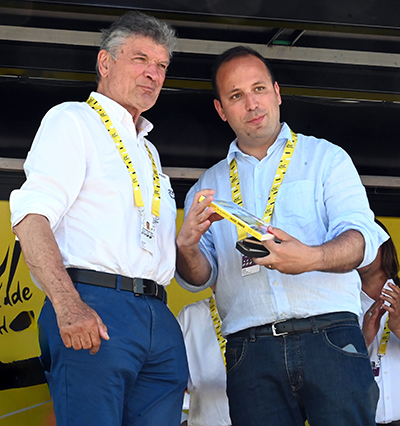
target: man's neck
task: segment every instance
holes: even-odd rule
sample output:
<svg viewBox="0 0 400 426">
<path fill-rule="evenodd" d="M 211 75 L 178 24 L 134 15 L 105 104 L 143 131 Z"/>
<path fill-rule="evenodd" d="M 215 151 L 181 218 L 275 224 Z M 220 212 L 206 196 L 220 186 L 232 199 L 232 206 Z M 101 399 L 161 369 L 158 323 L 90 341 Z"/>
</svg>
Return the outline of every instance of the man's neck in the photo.
<svg viewBox="0 0 400 426">
<path fill-rule="evenodd" d="M 267 156 L 268 151 L 269 147 L 266 148 L 262 147 L 258 147 L 256 148 L 252 147 L 250 148 L 246 146 L 245 145 L 244 149 L 238 141 L 238 146 L 239 148 L 243 153 L 256 158 L 260 161 Z"/>
<path fill-rule="evenodd" d="M 237 136 L 237 144 L 240 150 L 244 153 L 248 155 L 252 156 L 256 158 L 260 161 L 267 156 L 269 148 L 274 144 L 278 137 L 280 133 L 283 125 L 279 123 L 277 127 L 274 132 L 268 135 L 264 139 L 258 138 L 247 137 L 242 135 L 242 137 Z"/>
<path fill-rule="evenodd" d="M 109 90 L 107 90 L 107 87 L 100 81 L 97 88 L 96 92 L 101 94 L 105 96 L 114 101 L 126 109 L 132 117 L 133 122 L 136 127 L 141 112 L 136 109 L 137 108 L 129 107 L 129 105 L 125 105 L 115 98 Z"/>
</svg>

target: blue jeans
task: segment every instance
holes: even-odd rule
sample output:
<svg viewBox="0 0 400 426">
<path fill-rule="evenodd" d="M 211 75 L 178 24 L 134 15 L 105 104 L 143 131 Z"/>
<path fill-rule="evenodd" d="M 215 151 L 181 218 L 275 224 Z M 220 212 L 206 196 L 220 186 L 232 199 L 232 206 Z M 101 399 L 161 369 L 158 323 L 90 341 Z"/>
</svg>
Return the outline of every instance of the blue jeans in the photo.
<svg viewBox="0 0 400 426">
<path fill-rule="evenodd" d="M 267 336 L 244 338 L 228 338 L 226 350 L 227 372 L 227 389 L 233 426 L 303 426 L 307 418 L 311 426 L 375 426 L 375 413 L 379 391 L 372 372 L 364 339 L 358 323 L 349 321 L 330 326 L 325 329 L 282 336 Z M 352 343 L 355 349 L 352 353 L 341 349 Z"/>
<path fill-rule="evenodd" d="M 185 348 L 180 327 L 173 315 L 163 302 L 153 297 L 145 296 L 135 296 L 133 293 L 83 284 L 76 284 L 77 289 L 82 299 L 98 313 L 108 328 L 110 341 L 102 341 L 99 353 L 91 356 L 88 350 L 66 349 L 60 337 L 55 314 L 51 302 L 46 300 L 39 321 L 42 343 L 48 346 L 47 350 L 43 347 L 44 353 L 50 352 L 50 371 L 47 375 L 50 389 L 53 399 L 57 426 L 119 426 L 123 425 L 136 426 L 179 426 L 184 392 L 187 385 L 188 373 Z"/>
</svg>

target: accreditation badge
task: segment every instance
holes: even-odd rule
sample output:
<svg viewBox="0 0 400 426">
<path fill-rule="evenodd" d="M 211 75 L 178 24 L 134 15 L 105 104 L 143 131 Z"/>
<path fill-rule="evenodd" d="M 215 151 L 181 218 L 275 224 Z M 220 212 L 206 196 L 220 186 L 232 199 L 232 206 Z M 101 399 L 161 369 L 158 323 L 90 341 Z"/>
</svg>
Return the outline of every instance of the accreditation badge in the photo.
<svg viewBox="0 0 400 426">
<path fill-rule="evenodd" d="M 242 255 L 242 276 L 246 276 L 260 272 L 260 265 L 256 264 L 253 259 L 244 255 Z"/>
<path fill-rule="evenodd" d="M 150 253 L 153 254 L 155 250 L 155 236 L 156 226 L 159 221 L 156 221 L 154 216 L 148 217 L 151 215 L 141 214 L 141 247 Z"/>
</svg>

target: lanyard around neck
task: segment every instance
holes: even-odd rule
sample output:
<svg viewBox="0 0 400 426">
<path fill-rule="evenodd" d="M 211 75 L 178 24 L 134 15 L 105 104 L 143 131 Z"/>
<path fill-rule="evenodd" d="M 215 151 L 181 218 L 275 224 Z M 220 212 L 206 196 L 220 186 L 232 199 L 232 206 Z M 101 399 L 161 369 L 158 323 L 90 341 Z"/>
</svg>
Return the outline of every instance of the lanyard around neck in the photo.
<svg viewBox="0 0 400 426">
<path fill-rule="evenodd" d="M 221 352 L 225 367 L 226 367 L 225 353 L 226 347 L 226 339 L 222 336 L 221 329 L 221 323 L 218 311 L 217 310 L 213 294 L 209 300 L 209 304 L 211 315 L 213 321 L 214 327 Z"/>
<path fill-rule="evenodd" d="M 107 113 L 93 96 L 92 96 L 86 101 L 92 109 L 98 113 L 102 121 L 113 140 L 130 174 L 131 180 L 132 181 L 135 204 L 140 211 L 144 211 L 144 206 L 138 177 L 131 161 L 128 153 L 117 131 Z M 161 196 L 159 174 L 152 154 L 145 140 L 145 146 L 152 164 L 153 172 L 153 191 L 152 214 L 158 218 L 160 215 L 160 206 Z"/>
<path fill-rule="evenodd" d="M 385 322 L 385 325 L 381 340 L 378 351 L 378 356 L 381 357 L 385 355 L 386 353 L 387 345 L 389 340 L 390 334 L 390 330 L 388 326 L 389 317 L 389 313 Z"/>
<path fill-rule="evenodd" d="M 263 219 L 268 223 L 270 222 L 279 188 L 282 182 L 288 167 L 297 142 L 297 136 L 292 130 L 291 133 L 292 139 L 288 139 L 278 166 L 270 192 L 266 208 Z M 240 206 L 243 206 L 243 202 L 241 193 L 238 170 L 236 159 L 234 156 L 230 164 L 230 175 L 232 198 L 233 201 Z M 246 238 L 247 234 L 244 228 L 237 226 L 238 236 L 239 241 Z"/>
</svg>

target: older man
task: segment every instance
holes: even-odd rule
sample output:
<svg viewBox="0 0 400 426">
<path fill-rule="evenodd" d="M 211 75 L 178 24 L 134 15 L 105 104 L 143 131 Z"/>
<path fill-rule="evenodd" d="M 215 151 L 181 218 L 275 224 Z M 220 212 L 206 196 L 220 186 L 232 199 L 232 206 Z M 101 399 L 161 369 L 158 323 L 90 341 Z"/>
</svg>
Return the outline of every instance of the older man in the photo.
<svg viewBox="0 0 400 426">
<path fill-rule="evenodd" d="M 222 321 L 222 334 L 226 336 L 227 386 L 232 424 L 236 426 L 302 426 L 307 418 L 312 426 L 373 426 L 378 392 L 369 363 L 367 350 L 357 319 L 360 312 L 360 280 L 355 268 L 370 263 L 376 255 L 379 245 L 388 237 L 374 222 L 363 187 L 349 156 L 340 148 L 324 140 L 293 133 L 287 124 L 280 122 L 280 91 L 267 62 L 254 50 L 239 46 L 224 53 L 218 58 L 213 76 L 216 97 L 215 106 L 221 118 L 229 123 L 238 138 L 232 143 L 227 157 L 205 173 L 187 195 L 186 217 L 177 239 L 179 283 L 190 290 L 199 291 L 216 282 L 216 302 Z M 244 257 L 235 248 L 236 241 L 247 236 L 242 230 L 226 220 L 211 223 L 215 218 L 212 208 L 208 208 L 213 197 L 236 202 L 273 225 L 268 228 L 274 239 L 263 242 L 270 254 L 255 260 Z M 199 203 L 200 196 L 207 197 Z"/>
<path fill-rule="evenodd" d="M 153 125 L 140 115 L 155 104 L 163 84 L 175 41 L 174 30 L 161 21 L 141 13 L 130 13 L 121 17 L 103 34 L 97 64 L 99 82 L 97 92 L 92 93 L 86 102 L 67 102 L 52 108 L 44 117 L 25 164 L 27 180 L 21 189 L 13 192 L 10 198 L 13 230 L 20 240 L 26 261 L 35 280 L 46 293 L 47 298 L 41 314 L 40 325 L 49 348 L 51 362 L 49 378 L 58 425 L 179 425 L 183 394 L 187 381 L 187 365 L 183 340 L 179 326 L 166 305 L 165 287 L 173 277 L 175 262 L 175 225 L 176 209 L 168 177 L 162 174 L 158 153 L 146 137 Z"/>
</svg>

